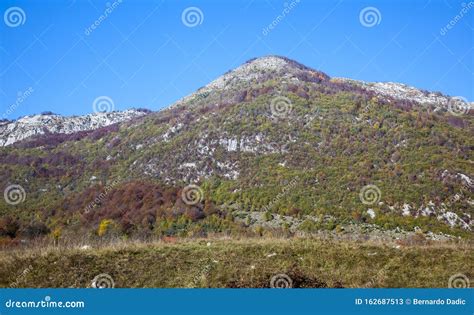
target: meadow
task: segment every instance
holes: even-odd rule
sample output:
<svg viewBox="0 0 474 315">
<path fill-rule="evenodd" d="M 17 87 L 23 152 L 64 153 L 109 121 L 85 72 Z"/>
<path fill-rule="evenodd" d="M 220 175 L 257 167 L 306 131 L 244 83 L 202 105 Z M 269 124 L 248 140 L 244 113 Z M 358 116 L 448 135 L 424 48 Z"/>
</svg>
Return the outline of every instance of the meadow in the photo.
<svg viewBox="0 0 474 315">
<path fill-rule="evenodd" d="M 474 279 L 474 252 L 472 243 L 440 242 L 422 245 L 402 245 L 394 243 L 370 242 L 357 242 L 294 237 L 288 239 L 260 238 L 228 239 L 224 238 L 208 239 L 169 239 L 157 242 L 119 242 L 90 246 L 48 246 L 41 248 L 3 250 L 0 254 L 0 287 L 67 287 L 78 288 L 99 286 L 121 288 L 163 287 L 168 288 L 266 288 L 274 286 L 300 288 L 368 288 L 372 287 L 391 288 L 407 287 L 412 288 L 444 288 L 452 284 L 453 276 L 461 274 L 470 279 Z"/>
</svg>

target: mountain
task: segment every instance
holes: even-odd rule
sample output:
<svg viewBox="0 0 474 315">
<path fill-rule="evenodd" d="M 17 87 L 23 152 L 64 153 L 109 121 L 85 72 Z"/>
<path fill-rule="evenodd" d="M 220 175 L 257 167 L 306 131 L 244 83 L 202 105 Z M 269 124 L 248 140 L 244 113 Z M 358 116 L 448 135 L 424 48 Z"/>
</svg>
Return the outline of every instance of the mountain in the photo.
<svg viewBox="0 0 474 315">
<path fill-rule="evenodd" d="M 6 120 L 0 122 L 0 146 L 7 146 L 30 137 L 51 133 L 64 134 L 70 134 L 82 131 L 92 130 L 108 126 L 113 124 L 130 120 L 133 118 L 144 115 L 147 111 L 137 110 L 127 110 L 120 112 L 120 111 L 97 113 L 81 116 L 65 117 L 51 113 L 46 113 L 38 115 L 28 116 L 23 117 L 15 121 L 10 121 Z"/>
<path fill-rule="evenodd" d="M 363 237 L 397 238 L 409 235 L 437 239 L 458 236 L 471 238 L 474 221 L 473 112 L 464 100 L 395 83 L 370 83 L 332 77 L 284 57 L 268 56 L 249 61 L 159 112 L 145 113 L 107 127 L 90 130 L 94 124 L 77 121 L 78 126 L 64 128 L 50 127 L 50 132 L 0 148 L 0 182 L 5 191 L 5 202 L 0 204 L 0 234 L 19 237 L 32 237 L 49 234 L 55 237 L 101 237 L 202 236 L 211 233 L 238 235 L 274 233 L 325 233 Z M 2 143 L 12 142 L 2 132 Z"/>
</svg>

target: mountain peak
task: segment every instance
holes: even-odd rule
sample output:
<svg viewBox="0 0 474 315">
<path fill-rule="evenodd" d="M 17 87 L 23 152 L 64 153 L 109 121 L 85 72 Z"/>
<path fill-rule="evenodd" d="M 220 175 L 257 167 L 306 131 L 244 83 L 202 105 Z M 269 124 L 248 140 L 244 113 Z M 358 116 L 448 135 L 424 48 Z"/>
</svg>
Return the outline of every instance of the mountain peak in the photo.
<svg viewBox="0 0 474 315">
<path fill-rule="evenodd" d="M 216 92 L 220 94 L 226 91 L 241 91 L 270 80 L 274 79 L 278 81 L 282 84 L 293 82 L 306 81 L 314 82 L 329 81 L 330 77 L 326 74 L 306 66 L 286 57 L 274 55 L 268 55 L 261 57 L 250 59 L 238 67 L 225 73 L 207 85 L 199 89 L 194 93 L 185 97 L 177 102 L 172 107 L 181 105 L 193 99 L 201 99 L 211 93 Z"/>
<path fill-rule="evenodd" d="M 249 65 L 255 66 L 260 68 L 269 69 L 276 69 L 281 68 L 288 67 L 301 70 L 317 71 L 300 63 L 292 59 L 283 56 L 275 55 L 260 56 L 262 57 L 253 58 L 245 62 L 242 66 Z"/>
<path fill-rule="evenodd" d="M 287 57 L 276 55 L 267 55 L 261 57 L 253 58 L 247 61 L 235 70 L 242 69 L 249 69 L 252 71 L 276 71 L 282 74 L 286 73 L 290 73 L 294 75 L 298 73 L 301 74 L 301 72 L 316 73 L 323 75 L 326 79 L 330 79 L 330 77 L 324 73 L 318 70 L 316 70 Z"/>
<path fill-rule="evenodd" d="M 276 69 L 287 66 L 292 64 L 297 63 L 297 62 L 285 57 L 280 56 L 276 55 L 268 55 L 260 57 L 254 58 L 253 58 L 245 62 L 241 67 L 250 66 L 267 69 Z"/>
</svg>

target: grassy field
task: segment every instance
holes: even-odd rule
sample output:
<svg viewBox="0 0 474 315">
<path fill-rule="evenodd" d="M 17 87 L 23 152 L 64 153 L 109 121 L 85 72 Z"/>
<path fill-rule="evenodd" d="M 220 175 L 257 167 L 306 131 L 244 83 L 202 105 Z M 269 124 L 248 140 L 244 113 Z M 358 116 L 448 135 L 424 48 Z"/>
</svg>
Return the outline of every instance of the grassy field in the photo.
<svg viewBox="0 0 474 315">
<path fill-rule="evenodd" d="M 311 239 L 261 239 L 229 240 L 210 240 L 178 241 L 174 243 L 125 243 L 95 248 L 49 248 L 0 252 L 0 287 L 90 287 L 94 278 L 99 275 L 108 274 L 116 287 L 205 287 L 258 288 L 269 287 L 273 276 L 285 273 L 291 280 L 292 288 L 313 287 L 447 287 L 450 277 L 460 273 L 474 280 L 474 248 L 469 245 L 437 244 L 438 245 L 400 247 L 382 244 L 326 241 Z M 281 283 L 290 281 L 284 277 Z"/>
</svg>

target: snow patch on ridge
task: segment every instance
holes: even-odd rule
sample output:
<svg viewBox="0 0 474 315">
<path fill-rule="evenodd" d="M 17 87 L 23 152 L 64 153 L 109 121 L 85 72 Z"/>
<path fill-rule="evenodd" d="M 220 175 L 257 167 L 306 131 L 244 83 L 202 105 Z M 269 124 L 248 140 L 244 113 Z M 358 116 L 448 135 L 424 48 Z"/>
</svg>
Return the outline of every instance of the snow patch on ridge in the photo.
<svg viewBox="0 0 474 315">
<path fill-rule="evenodd" d="M 60 133 L 69 134 L 82 131 L 92 130 L 107 126 L 112 124 L 129 120 L 133 118 L 145 115 L 146 111 L 135 110 L 131 110 L 101 113 L 95 113 L 82 116 L 76 116 L 66 117 L 54 114 L 44 115 L 35 115 L 22 117 L 15 121 L 9 121 L 0 123 L 0 146 L 7 146 L 27 138 L 37 135 L 41 135 L 47 133 Z"/>
<path fill-rule="evenodd" d="M 354 84 L 362 87 L 370 91 L 372 91 L 382 95 L 392 97 L 397 99 L 414 101 L 420 104 L 426 104 L 447 106 L 450 98 L 438 92 L 431 92 L 422 90 L 405 84 L 392 82 L 367 82 L 344 78 L 333 78 L 333 82 L 341 82 Z"/>
</svg>

